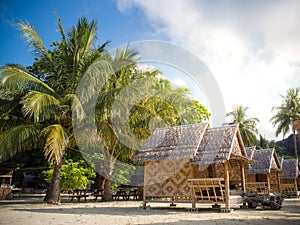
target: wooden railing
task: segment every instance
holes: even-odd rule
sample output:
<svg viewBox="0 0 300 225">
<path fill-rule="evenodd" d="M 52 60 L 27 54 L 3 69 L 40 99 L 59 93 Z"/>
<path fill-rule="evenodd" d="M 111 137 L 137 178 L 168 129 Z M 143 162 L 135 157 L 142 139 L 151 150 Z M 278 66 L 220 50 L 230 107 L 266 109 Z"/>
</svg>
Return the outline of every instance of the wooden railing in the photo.
<svg viewBox="0 0 300 225">
<path fill-rule="evenodd" d="M 245 183 L 246 189 L 246 194 L 249 195 L 268 195 L 269 192 L 268 187 L 266 182 L 247 182 Z"/>
<path fill-rule="evenodd" d="M 280 184 L 280 188 L 281 192 L 282 195 L 293 196 L 297 196 L 297 189 L 295 183 L 289 183 L 287 184 Z"/>
<path fill-rule="evenodd" d="M 194 179 L 188 179 L 189 185 L 191 189 L 193 201 L 205 201 L 224 202 L 225 200 L 225 192 L 224 179 L 222 178 L 196 178 Z"/>
</svg>

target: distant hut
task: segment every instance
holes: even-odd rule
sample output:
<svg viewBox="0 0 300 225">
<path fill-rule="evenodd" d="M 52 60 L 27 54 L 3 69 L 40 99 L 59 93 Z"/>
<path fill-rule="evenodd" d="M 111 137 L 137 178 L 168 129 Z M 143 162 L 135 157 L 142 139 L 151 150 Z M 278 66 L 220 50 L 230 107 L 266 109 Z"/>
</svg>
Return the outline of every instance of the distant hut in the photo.
<svg viewBox="0 0 300 225">
<path fill-rule="evenodd" d="M 281 181 L 281 193 L 285 195 L 292 196 L 297 196 L 298 198 L 298 193 L 297 180 L 299 176 L 299 164 L 297 159 L 284 159 L 283 162 L 282 166 L 283 170 L 283 175 L 280 177 Z"/>
<path fill-rule="evenodd" d="M 13 174 L 14 170 L 18 168 L 20 166 L 16 164 L 10 165 L 6 165 L 2 164 L 1 166 L 0 164 L 0 199 L 6 199 L 11 198 L 11 190 Z"/>
<path fill-rule="evenodd" d="M 276 152 L 274 148 L 266 149 L 257 149 L 253 147 L 251 148 L 247 148 L 247 153 L 250 158 L 250 165 L 247 171 L 246 186 L 247 191 L 245 192 L 248 194 L 260 194 L 264 195 L 266 194 L 270 194 L 270 192 L 280 192 L 280 176 L 282 172 L 280 162 L 277 156 Z"/>
<path fill-rule="evenodd" d="M 246 153 L 237 125 L 211 128 L 207 122 L 203 124 L 197 124 L 156 129 L 136 157 L 135 160 L 144 163 L 144 194 L 143 198 L 144 202 L 165 200 L 174 202 L 187 201 L 192 201 L 194 209 L 198 201 L 211 201 L 225 203 L 226 209 L 230 210 L 230 186 L 239 185 L 243 190 L 245 182 L 245 168 L 247 168 L 249 162 Z"/>
</svg>

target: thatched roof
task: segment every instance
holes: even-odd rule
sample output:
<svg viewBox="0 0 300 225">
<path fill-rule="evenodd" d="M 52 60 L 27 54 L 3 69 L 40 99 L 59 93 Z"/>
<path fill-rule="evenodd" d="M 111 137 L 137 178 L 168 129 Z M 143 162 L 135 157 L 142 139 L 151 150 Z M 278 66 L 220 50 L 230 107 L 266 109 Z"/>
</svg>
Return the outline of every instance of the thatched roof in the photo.
<svg viewBox="0 0 300 225">
<path fill-rule="evenodd" d="M 164 128 L 156 129 L 144 146 L 135 158 L 135 161 L 142 161 L 140 162 L 149 161 L 180 159 L 190 159 L 192 164 L 204 164 L 221 163 L 229 159 L 231 155 L 243 158 L 244 160 L 248 160 L 246 153 L 237 125 L 233 125 L 214 128 L 210 128 L 208 123 L 198 124 Z"/>
<path fill-rule="evenodd" d="M 199 164 L 199 165 L 203 164 L 205 165 L 213 163 L 222 163 L 228 160 L 232 154 L 246 159 L 246 152 L 241 139 L 238 129 L 238 125 L 229 125 L 227 126 L 217 127 L 215 128 L 207 129 L 199 146 L 195 156 L 192 161 L 192 164 Z"/>
<path fill-rule="evenodd" d="M 192 158 L 196 151 L 203 136 L 205 131 L 209 125 L 207 122 L 202 124 L 197 124 L 178 126 L 162 128 L 155 129 L 151 136 L 142 148 L 135 158 L 135 161 L 142 161 L 140 162 L 149 161 L 182 159 Z"/>
<path fill-rule="evenodd" d="M 247 172 L 249 174 L 267 174 L 271 172 L 271 170 L 281 170 L 281 168 L 276 152 L 274 148 L 269 148 L 271 149 L 260 149 L 256 150 L 252 158 L 249 168 Z"/>
<path fill-rule="evenodd" d="M 283 172 L 283 176 L 282 174 L 281 179 L 290 179 L 297 178 L 299 175 L 299 167 L 298 160 L 296 159 L 284 159 L 283 162 L 282 166 Z"/>
<path fill-rule="evenodd" d="M 246 149 L 247 157 L 251 160 L 252 159 L 254 154 L 256 150 L 256 146 L 251 146 L 253 147 L 246 147 Z"/>
</svg>

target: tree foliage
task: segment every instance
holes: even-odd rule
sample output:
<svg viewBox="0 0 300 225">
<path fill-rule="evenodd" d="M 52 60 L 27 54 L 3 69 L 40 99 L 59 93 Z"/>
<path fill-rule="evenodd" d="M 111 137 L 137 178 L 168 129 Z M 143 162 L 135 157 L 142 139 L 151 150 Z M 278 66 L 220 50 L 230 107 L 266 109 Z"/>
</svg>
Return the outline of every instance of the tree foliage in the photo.
<svg viewBox="0 0 300 225">
<path fill-rule="evenodd" d="M 298 88 L 291 88 L 287 90 L 286 96 L 282 96 L 283 100 L 282 104 L 279 106 L 275 106 L 271 109 L 277 113 L 271 118 L 272 123 L 274 127 L 277 126 L 277 128 L 275 132 L 276 137 L 277 136 L 281 133 L 283 134 L 283 138 L 292 128 L 292 130 L 294 137 L 294 153 L 297 158 L 297 144 L 295 128 L 293 128 L 293 122 L 299 120 L 300 118 L 300 94 L 299 96 L 300 89 Z"/>
<path fill-rule="evenodd" d="M 87 189 L 88 185 L 93 183 L 93 178 L 94 178 L 96 174 L 94 170 L 88 166 L 87 166 L 85 161 L 84 160 L 80 160 L 75 162 L 71 159 L 65 161 L 64 165 L 62 165 L 60 176 L 61 180 L 60 181 L 60 186 L 61 190 L 68 191 L 78 188 Z M 43 172 L 44 175 L 49 183 L 51 182 L 53 171 L 53 165 L 50 166 L 52 167 L 48 170 Z"/>
<path fill-rule="evenodd" d="M 241 105 L 237 105 L 233 107 L 233 111 L 230 112 L 226 114 L 227 117 L 231 117 L 231 122 L 228 124 L 238 124 L 243 141 L 246 147 L 247 146 L 251 146 L 255 145 L 257 140 L 256 137 L 258 133 L 256 126 L 260 119 L 256 118 L 248 118 L 246 111 L 250 108 Z"/>
</svg>

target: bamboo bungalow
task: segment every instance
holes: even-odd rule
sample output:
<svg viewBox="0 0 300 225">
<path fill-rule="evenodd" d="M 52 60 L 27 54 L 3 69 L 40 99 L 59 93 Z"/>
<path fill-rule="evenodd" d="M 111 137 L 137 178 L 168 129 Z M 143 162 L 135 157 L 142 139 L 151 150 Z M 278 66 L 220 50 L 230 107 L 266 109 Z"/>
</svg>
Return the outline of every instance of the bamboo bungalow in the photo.
<svg viewBox="0 0 300 225">
<path fill-rule="evenodd" d="M 250 166 L 247 172 L 246 185 L 246 192 L 248 195 L 257 194 L 264 195 L 268 195 L 272 192 L 280 192 L 280 183 L 281 167 L 280 162 L 277 156 L 275 149 L 271 148 L 272 149 L 261 149 L 257 150 L 253 147 L 251 148 L 247 148 L 248 156 L 250 156 Z"/>
<path fill-rule="evenodd" d="M 298 196 L 297 178 L 299 177 L 299 167 L 298 160 L 296 159 L 283 159 L 282 170 L 283 168 L 283 174 L 280 178 L 281 183 L 280 181 L 281 192 L 283 195 L 292 196 Z"/>
<path fill-rule="evenodd" d="M 245 178 L 245 170 L 248 166 L 249 161 L 237 126 L 226 126 L 215 128 L 211 128 L 207 122 L 202 124 L 197 124 L 156 129 L 136 157 L 135 160 L 144 163 L 144 194 L 143 199 L 145 204 L 149 201 L 160 201 L 165 200 L 173 202 L 192 202 L 192 207 L 195 208 L 197 202 L 204 202 L 225 203 L 226 210 L 230 210 L 230 184 L 232 188 L 239 186 L 244 190 Z"/>
</svg>

